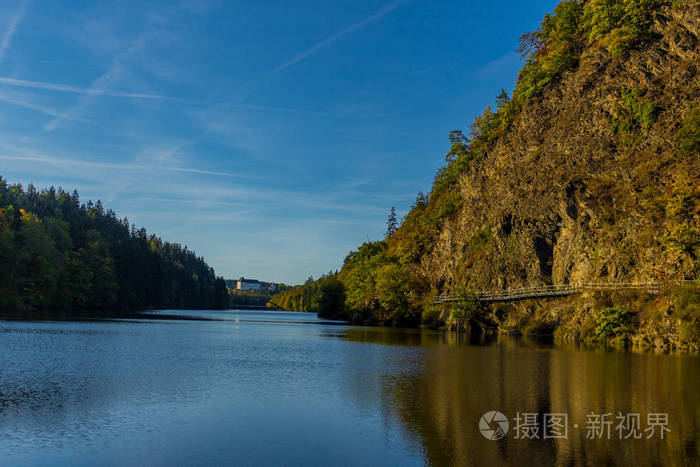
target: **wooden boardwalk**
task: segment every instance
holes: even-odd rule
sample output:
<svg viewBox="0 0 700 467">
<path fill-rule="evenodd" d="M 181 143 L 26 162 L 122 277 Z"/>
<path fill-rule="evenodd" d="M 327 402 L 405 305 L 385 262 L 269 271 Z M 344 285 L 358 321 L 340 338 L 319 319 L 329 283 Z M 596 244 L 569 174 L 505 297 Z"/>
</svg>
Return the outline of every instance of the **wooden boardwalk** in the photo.
<svg viewBox="0 0 700 467">
<path fill-rule="evenodd" d="M 615 283 L 589 283 L 554 285 L 548 285 L 518 288 L 498 291 L 478 291 L 473 293 L 477 299 L 483 302 L 491 302 L 512 301 L 535 298 L 562 297 L 581 293 L 585 291 L 598 290 L 640 290 L 652 294 L 657 294 L 664 289 L 675 285 L 686 284 L 698 285 L 698 281 L 676 281 L 672 282 Z M 458 297 L 454 294 L 445 294 L 438 297 L 434 303 L 439 304 L 456 302 Z"/>
</svg>

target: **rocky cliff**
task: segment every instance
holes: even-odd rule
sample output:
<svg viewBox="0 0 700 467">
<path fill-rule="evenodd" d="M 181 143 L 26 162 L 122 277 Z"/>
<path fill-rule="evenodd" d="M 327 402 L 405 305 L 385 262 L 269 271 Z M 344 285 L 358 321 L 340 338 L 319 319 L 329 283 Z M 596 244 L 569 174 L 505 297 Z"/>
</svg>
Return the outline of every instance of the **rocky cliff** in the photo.
<svg viewBox="0 0 700 467">
<path fill-rule="evenodd" d="M 699 8 L 694 2 L 654 2 L 650 6 L 648 38 L 621 54 L 613 54 L 600 43 L 588 44 L 580 53 L 578 63 L 545 86 L 539 94 L 520 102 L 519 112 L 507 129 L 459 175 L 458 186 L 463 202 L 455 215 L 443 219 L 433 248 L 420 258 L 420 270 L 440 292 L 455 290 L 464 284 L 471 290 L 497 289 L 545 284 L 695 280 L 699 277 L 700 217 L 700 85 L 698 44 Z M 653 346 L 698 348 L 699 294 L 672 288 L 656 297 L 643 293 L 591 293 L 566 299 L 534 300 L 490 306 L 491 323 L 506 331 L 557 334 L 567 338 L 594 338 L 600 329 L 600 311 L 612 307 L 633 310 L 614 333 L 634 342 Z M 449 322 L 449 311 L 442 310 L 442 318 Z"/>
<path fill-rule="evenodd" d="M 585 50 L 576 69 L 562 73 L 560 79 L 523 104 L 520 114 L 484 155 L 472 162 L 459 178 L 459 189 L 464 201 L 457 215 L 444 221 L 434 248 L 420 260 L 422 268 L 433 283 L 449 289 L 463 282 L 474 288 L 503 288 L 534 284 L 603 281 L 648 281 L 698 277 L 697 249 L 700 220 L 700 160 L 697 153 L 686 154 L 679 150 L 679 132 L 685 120 L 697 119 L 700 85 L 698 43 L 699 9 L 664 6 L 654 13 L 652 31 L 655 39 L 621 57 L 614 57 L 602 48 L 590 47 Z M 648 107 L 649 121 L 642 122 L 634 107 Z M 489 238 L 474 248 L 474 236 L 486 231 Z"/>
<path fill-rule="evenodd" d="M 304 303 L 303 309 L 367 323 L 495 330 L 520 333 L 553 334 L 583 340 L 637 342 L 657 346 L 700 348 L 700 262 L 700 85 L 698 43 L 700 5 L 688 0 L 571 0 L 561 2 L 535 32 L 523 35 L 520 50 L 525 60 L 512 96 L 502 91 L 495 105 L 476 118 L 467 137 L 459 129 L 450 133 L 451 148 L 428 196 L 420 194 L 397 230 L 380 242 L 368 242 L 349 254 L 340 273 L 277 299 L 279 303 Z M 530 300 L 486 305 L 475 300 L 472 292 L 552 284 L 673 281 L 695 281 L 685 287 L 669 287 L 656 296 L 643 292 L 591 292 L 562 299 Z M 434 298 L 447 292 L 461 297 L 457 304 L 436 307 Z"/>
</svg>

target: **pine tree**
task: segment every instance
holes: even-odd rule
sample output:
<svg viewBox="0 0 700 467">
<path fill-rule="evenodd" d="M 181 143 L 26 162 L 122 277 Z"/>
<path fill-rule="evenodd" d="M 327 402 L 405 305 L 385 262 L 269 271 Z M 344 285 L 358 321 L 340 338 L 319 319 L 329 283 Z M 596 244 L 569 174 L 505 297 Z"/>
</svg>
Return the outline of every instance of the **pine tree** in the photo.
<svg viewBox="0 0 700 467">
<path fill-rule="evenodd" d="M 508 103 L 509 99 L 508 93 L 502 88 L 500 93 L 496 98 L 496 102 L 499 109 L 503 107 L 504 105 Z"/>
<path fill-rule="evenodd" d="M 387 222 L 387 227 L 386 236 L 389 237 L 393 236 L 398 227 L 398 223 L 396 214 L 394 206 L 392 207 L 389 214 Z"/>
</svg>

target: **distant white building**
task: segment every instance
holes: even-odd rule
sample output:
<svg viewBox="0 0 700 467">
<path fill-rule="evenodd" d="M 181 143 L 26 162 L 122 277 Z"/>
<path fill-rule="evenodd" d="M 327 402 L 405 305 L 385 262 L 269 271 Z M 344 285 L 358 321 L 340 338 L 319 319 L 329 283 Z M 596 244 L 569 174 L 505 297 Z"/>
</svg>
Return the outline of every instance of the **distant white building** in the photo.
<svg viewBox="0 0 700 467">
<path fill-rule="evenodd" d="M 259 291 L 261 286 L 260 282 L 258 280 L 248 279 L 241 277 L 237 282 L 237 290 L 245 291 L 249 291 L 253 290 L 255 291 Z"/>
</svg>

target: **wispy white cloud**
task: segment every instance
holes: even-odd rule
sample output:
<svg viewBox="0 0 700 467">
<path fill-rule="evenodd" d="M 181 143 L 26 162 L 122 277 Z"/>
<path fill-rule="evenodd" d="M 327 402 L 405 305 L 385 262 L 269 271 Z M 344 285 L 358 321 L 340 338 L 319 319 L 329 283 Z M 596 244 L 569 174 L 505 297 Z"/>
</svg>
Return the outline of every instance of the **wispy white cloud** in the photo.
<svg viewBox="0 0 700 467">
<path fill-rule="evenodd" d="M 27 7 L 29 3 L 29 0 L 22 0 L 19 6 L 14 15 L 11 19 L 8 27 L 0 42 L 0 60 L 1 62 L 11 42 L 13 36 L 16 30 L 18 25 L 21 21 L 25 13 Z"/>
<path fill-rule="evenodd" d="M 357 178 L 343 181 L 338 184 L 338 190 L 344 190 L 356 188 L 370 185 L 376 181 L 375 177 L 370 178 L 369 176 L 365 178 Z"/>
<path fill-rule="evenodd" d="M 380 19 L 400 6 L 406 0 L 396 0 L 369 16 L 360 21 L 345 28 L 335 33 L 323 40 L 317 43 L 274 68 L 272 72 L 278 72 L 288 68 L 298 63 L 324 48 L 330 45 L 334 42 Z"/>
<path fill-rule="evenodd" d="M 52 170 L 46 172 L 47 178 L 43 178 L 43 185 L 66 185 L 65 176 L 72 173 L 79 182 L 73 182 L 73 186 L 89 187 L 88 194 L 109 203 L 119 199 L 122 204 L 140 206 L 144 203 L 155 203 L 161 211 L 175 212 L 182 210 L 184 205 L 196 205 L 198 211 L 214 210 L 221 219 L 226 219 L 229 211 L 224 206 L 238 210 L 248 210 L 259 216 L 259 221 L 269 221 L 271 217 L 263 215 L 263 211 L 290 210 L 309 211 L 299 215 L 307 224 L 323 219 L 346 220 L 348 224 L 367 222 L 368 216 L 384 217 L 386 210 L 379 208 L 357 196 L 339 195 L 333 192 L 316 193 L 278 188 L 262 188 L 256 185 L 250 186 L 237 184 L 210 182 L 206 185 L 187 183 L 177 179 L 167 180 L 161 177 L 158 184 L 150 184 L 146 181 L 153 178 L 151 172 L 168 168 L 96 162 L 89 162 L 37 156 L 12 156 L 0 155 L 0 160 L 12 160 L 53 165 L 62 168 L 63 176 Z M 143 174 L 135 175 L 140 181 L 133 185 L 119 178 L 105 177 L 106 172 L 113 174 L 117 169 L 142 170 Z M 42 175 L 34 171 L 31 179 L 36 182 Z M 204 171 L 187 169 L 182 171 L 200 174 Z M 360 215 L 362 219 L 348 218 L 347 214 Z M 188 213 L 188 223 L 192 220 Z"/>
<path fill-rule="evenodd" d="M 66 67 L 86 69 L 98 69 L 98 67 L 89 65 L 71 62 L 55 60 L 51 60 L 34 58 L 18 56 L 17 55 L 5 54 L 4 59 L 20 62 L 34 63 L 47 65 L 51 65 L 59 67 Z"/>
<path fill-rule="evenodd" d="M 136 163 L 146 163 L 146 164 L 154 162 L 158 163 L 169 162 L 173 162 L 174 158 L 179 155 L 187 147 L 196 143 L 198 139 L 194 138 L 178 141 L 176 142 L 153 144 L 148 145 L 135 156 L 133 162 Z"/>
<path fill-rule="evenodd" d="M 0 93 L 0 101 L 5 103 L 22 107 L 38 111 L 46 115 L 54 117 L 58 117 L 62 115 L 60 112 L 54 109 L 37 103 L 14 97 L 3 94 Z M 90 124 L 94 124 L 87 120 L 74 117 L 68 116 L 69 120 Z"/>
<path fill-rule="evenodd" d="M 321 110 L 305 109 L 301 108 L 289 107 L 263 106 L 251 104 L 218 103 L 220 104 L 200 104 L 203 105 L 208 105 L 212 107 L 230 108 L 234 109 L 267 112 L 291 113 L 298 114 L 303 114 L 321 116 L 332 116 L 330 112 Z"/>
<path fill-rule="evenodd" d="M 212 206 L 218 209 L 222 207 L 233 208 L 243 208 L 255 205 L 251 202 L 235 202 L 208 198 L 194 197 L 191 190 L 187 195 L 167 197 L 168 196 L 142 195 L 135 195 L 128 194 L 122 198 L 127 198 L 131 201 L 137 201 L 141 203 L 147 202 L 172 204 L 180 208 L 183 204 L 188 205 L 194 205 L 199 207 L 206 206 Z M 256 205 L 256 212 L 260 213 L 260 207 Z"/>
<path fill-rule="evenodd" d="M 244 185 L 212 182 L 205 185 L 198 184 L 194 192 L 191 184 L 184 184 L 180 181 L 169 181 L 161 178 L 156 186 L 146 182 L 151 179 L 153 173 L 164 171 L 176 173 L 217 176 L 222 178 L 257 179 L 263 178 L 226 172 L 205 170 L 189 167 L 181 167 L 162 165 L 130 164 L 110 162 L 98 162 L 48 156 L 35 152 L 16 148 L 22 154 L 0 154 L 0 160 L 17 161 L 32 163 L 50 164 L 58 167 L 79 169 L 80 177 L 104 181 L 105 171 L 113 175 L 115 170 L 139 171 L 144 173 L 135 185 L 123 180 L 116 180 L 112 187 L 101 187 L 101 196 L 107 200 L 114 199 L 118 193 L 128 193 L 128 197 L 148 195 L 153 196 L 156 192 L 173 199 L 193 199 L 230 202 L 233 200 L 243 206 L 254 205 L 258 211 L 264 206 L 284 206 L 288 208 L 311 210 L 316 213 L 354 213 L 366 216 L 372 214 L 383 214 L 385 210 L 379 206 L 386 203 L 388 199 L 403 199 L 404 193 L 393 193 L 378 195 L 348 188 L 338 191 L 337 187 L 325 192 L 310 192 L 302 190 L 281 188 L 274 184 L 263 186 L 258 183 L 251 185 Z M 2 145 L 11 150 L 16 149 L 11 146 Z"/>
<path fill-rule="evenodd" d="M 229 210 L 223 213 L 220 210 L 211 212 L 195 212 L 188 214 L 187 221 L 189 225 L 204 225 L 213 226 L 216 224 L 247 223 L 258 222 L 262 219 L 255 215 L 259 212 L 255 210 Z M 144 209 L 126 214 L 128 218 L 132 219 L 147 218 L 151 223 L 155 220 L 167 221 L 182 208 L 180 207 L 170 211 L 162 209 L 154 210 L 144 210 Z M 183 232 L 189 229 L 183 228 Z"/>
<path fill-rule="evenodd" d="M 131 56 L 144 47 L 146 39 L 143 35 L 125 50 L 121 52 L 114 57 L 110 66 L 104 73 L 93 82 L 89 89 L 89 92 L 83 94 L 80 98 L 77 103 L 66 110 L 60 115 L 46 125 L 45 130 L 49 131 L 53 130 L 64 121 L 76 116 L 93 101 L 95 97 L 108 91 L 111 87 L 112 83 L 125 74 L 126 68 L 126 62 Z"/>
<path fill-rule="evenodd" d="M 80 94 L 93 95 L 105 95 L 117 97 L 122 97 L 138 99 L 173 100 L 177 99 L 159 94 L 136 93 L 126 92 L 115 90 L 105 89 L 101 89 L 93 87 L 88 88 L 56 83 L 35 81 L 11 78 L 9 77 L 0 77 L 0 84 L 20 87 Z"/>
<path fill-rule="evenodd" d="M 282 113 L 303 114 L 319 116 L 333 116 L 329 111 L 309 109 L 290 107 L 266 106 L 251 104 L 242 104 L 222 102 L 213 103 L 182 99 L 161 94 L 128 92 L 111 89 L 100 88 L 95 86 L 83 87 L 66 84 L 28 80 L 0 76 L 0 85 L 69 93 L 87 95 L 101 95 L 115 97 L 168 101 L 195 107 L 204 107 L 253 111 Z"/>
<path fill-rule="evenodd" d="M 39 162 L 60 165 L 66 165 L 107 169 L 145 170 L 158 171 L 166 171 L 207 175 L 227 177 L 247 177 L 243 175 L 229 172 L 205 170 L 196 168 L 154 165 L 125 164 L 121 163 L 103 162 L 96 162 L 72 159 L 48 157 L 49 156 L 15 155 L 0 155 L 0 160 L 10 160 L 32 162 Z"/>
</svg>

